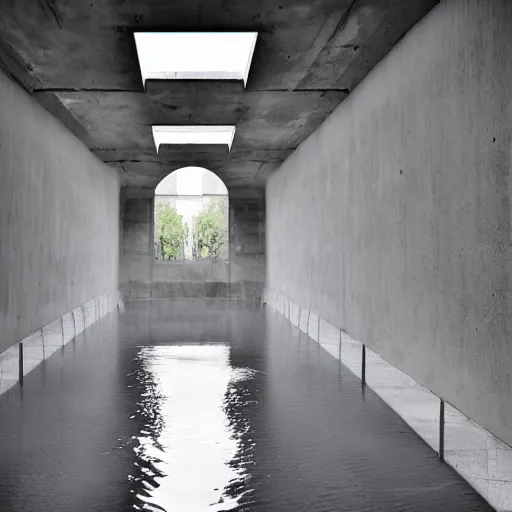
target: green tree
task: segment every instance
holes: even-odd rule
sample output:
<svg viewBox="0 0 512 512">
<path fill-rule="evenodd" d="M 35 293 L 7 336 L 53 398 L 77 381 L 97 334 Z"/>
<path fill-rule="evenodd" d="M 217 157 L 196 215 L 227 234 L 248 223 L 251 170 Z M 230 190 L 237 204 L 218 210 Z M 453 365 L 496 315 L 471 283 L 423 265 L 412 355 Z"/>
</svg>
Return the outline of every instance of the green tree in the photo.
<svg viewBox="0 0 512 512">
<path fill-rule="evenodd" d="M 177 213 L 176 209 L 164 203 L 159 203 L 156 208 L 156 219 L 155 238 L 163 256 L 163 260 L 175 260 L 183 258 L 184 252 L 184 247 L 188 234 L 188 225 L 183 221 L 183 217 Z"/>
<path fill-rule="evenodd" d="M 203 208 L 200 214 L 195 218 L 193 228 L 193 254 L 195 259 L 217 259 L 227 257 L 227 207 L 226 200 L 223 198 L 209 201 Z"/>
</svg>

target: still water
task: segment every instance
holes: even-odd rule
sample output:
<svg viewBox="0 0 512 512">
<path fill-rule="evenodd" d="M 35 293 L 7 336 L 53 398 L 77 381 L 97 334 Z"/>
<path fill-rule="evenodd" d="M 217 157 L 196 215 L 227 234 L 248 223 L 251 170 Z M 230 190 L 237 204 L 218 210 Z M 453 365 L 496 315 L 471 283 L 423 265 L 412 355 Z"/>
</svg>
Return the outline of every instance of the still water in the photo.
<svg viewBox="0 0 512 512">
<path fill-rule="evenodd" d="M 23 393 L 15 387 L 0 397 L 0 512 L 27 512 L 164 511 L 191 512 L 254 511 L 381 512 L 488 511 L 492 510 L 453 470 L 439 462 L 434 452 L 369 389 L 363 389 L 359 380 L 346 368 L 274 312 L 235 302 L 157 300 L 128 302 L 125 313 L 103 318 L 26 377 Z"/>
</svg>

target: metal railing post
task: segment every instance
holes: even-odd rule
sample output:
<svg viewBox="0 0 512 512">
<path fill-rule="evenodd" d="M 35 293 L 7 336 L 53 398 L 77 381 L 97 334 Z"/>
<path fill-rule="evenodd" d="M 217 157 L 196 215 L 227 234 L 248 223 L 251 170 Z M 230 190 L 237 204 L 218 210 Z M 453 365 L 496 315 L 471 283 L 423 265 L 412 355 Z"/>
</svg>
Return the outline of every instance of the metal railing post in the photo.
<svg viewBox="0 0 512 512">
<path fill-rule="evenodd" d="M 23 342 L 20 342 L 19 345 L 19 383 L 20 387 L 23 387 L 24 371 L 23 349 Z"/>
<path fill-rule="evenodd" d="M 363 343 L 362 348 L 361 375 L 361 379 L 363 384 L 367 383 L 366 382 L 366 347 Z"/>
<path fill-rule="evenodd" d="M 64 340 L 64 329 L 63 316 L 60 317 L 61 321 L 61 326 L 62 342 L 62 346 L 64 346 L 65 345 Z"/>
<path fill-rule="evenodd" d="M 75 317 L 74 310 L 72 310 L 71 313 L 73 321 L 74 331 L 74 337 L 76 337 L 76 321 Z"/>
<path fill-rule="evenodd" d="M 445 442 L 445 405 L 444 400 L 440 399 L 440 406 L 439 429 L 439 457 L 442 462 L 444 462 Z"/>
</svg>

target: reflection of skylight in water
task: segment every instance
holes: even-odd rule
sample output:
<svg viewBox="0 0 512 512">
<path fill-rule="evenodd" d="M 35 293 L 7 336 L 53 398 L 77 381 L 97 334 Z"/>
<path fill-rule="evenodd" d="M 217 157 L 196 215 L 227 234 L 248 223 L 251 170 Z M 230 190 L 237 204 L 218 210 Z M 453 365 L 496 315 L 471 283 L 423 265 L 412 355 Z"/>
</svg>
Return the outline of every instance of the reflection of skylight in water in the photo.
<svg viewBox="0 0 512 512">
<path fill-rule="evenodd" d="M 137 456 L 136 467 L 144 469 L 142 481 L 144 494 L 136 494 L 143 510 L 172 510 L 196 512 L 240 509 L 239 504 L 248 490 L 242 484 L 248 481 L 248 466 L 252 459 L 252 451 L 254 443 L 244 448 L 244 434 L 249 425 L 230 421 L 230 412 L 226 407 L 234 407 L 237 413 L 245 409 L 247 397 L 232 385 L 250 380 L 256 372 L 246 369 L 238 369 L 230 367 L 229 346 L 214 343 L 214 345 L 194 345 L 142 347 L 137 357 L 143 368 L 138 374 L 138 379 L 151 384 L 147 392 L 144 385 L 143 403 L 139 403 L 138 410 L 145 422 L 139 435 L 131 441 Z M 236 490 L 230 490 L 234 484 Z"/>
<path fill-rule="evenodd" d="M 155 145 L 158 153 L 160 145 L 165 144 L 177 145 L 190 144 L 220 144 L 227 145 L 230 151 L 236 128 L 233 126 L 152 126 Z"/>
<path fill-rule="evenodd" d="M 217 32 L 204 33 L 182 32 L 139 32 L 134 34 L 143 83 L 150 79 L 201 79 L 224 80 L 243 80 L 245 86 L 247 81 L 258 32 L 233 32 L 229 33 Z"/>
</svg>

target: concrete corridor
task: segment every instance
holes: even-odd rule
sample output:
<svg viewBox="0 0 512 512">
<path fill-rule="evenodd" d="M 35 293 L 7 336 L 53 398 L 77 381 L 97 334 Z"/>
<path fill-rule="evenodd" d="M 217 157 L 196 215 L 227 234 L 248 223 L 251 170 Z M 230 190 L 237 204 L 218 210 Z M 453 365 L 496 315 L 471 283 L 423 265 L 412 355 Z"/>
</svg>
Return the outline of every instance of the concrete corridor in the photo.
<svg viewBox="0 0 512 512">
<path fill-rule="evenodd" d="M 238 302 L 210 301 L 172 301 L 161 299 L 128 303 L 124 314 L 112 313 L 89 328 L 27 376 L 22 393 L 16 387 L 0 397 L 2 420 L 0 424 L 0 509 L 12 511 L 93 512 L 139 510 L 197 512 L 231 510 L 294 512 L 299 510 L 376 512 L 487 511 L 493 510 L 455 471 L 440 462 L 434 452 L 362 382 L 317 344 L 274 312 Z"/>
<path fill-rule="evenodd" d="M 512 511 L 512 0 L 3 0 L 0 9 L 0 512 L 147 510 L 378 511 Z"/>
</svg>

